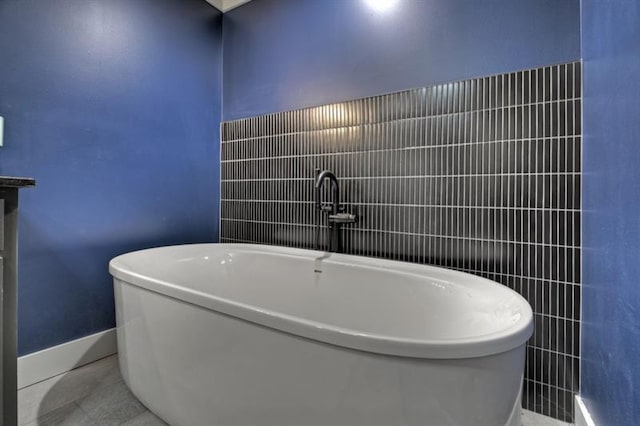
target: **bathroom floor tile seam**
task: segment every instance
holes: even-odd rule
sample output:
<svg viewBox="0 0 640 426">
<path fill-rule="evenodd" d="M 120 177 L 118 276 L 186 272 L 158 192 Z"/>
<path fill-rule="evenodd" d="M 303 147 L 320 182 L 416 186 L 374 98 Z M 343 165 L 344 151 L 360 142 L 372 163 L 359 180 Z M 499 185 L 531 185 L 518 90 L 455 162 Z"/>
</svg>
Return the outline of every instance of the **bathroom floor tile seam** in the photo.
<svg viewBox="0 0 640 426">
<path fill-rule="evenodd" d="M 116 354 L 71 371 L 25 388 L 18 391 L 19 426 L 167 426 L 167 424 L 152 413 L 130 392 L 123 380 L 118 365 Z M 523 410 L 522 426 L 565 426 L 569 424 L 525 410 Z"/>
<path fill-rule="evenodd" d="M 167 426 L 164 422 L 151 413 L 128 389 L 122 378 L 118 367 L 117 356 L 114 355 L 97 361 L 66 373 L 19 390 L 18 401 L 19 426 L 52 426 L 63 425 L 86 426 Z"/>
</svg>

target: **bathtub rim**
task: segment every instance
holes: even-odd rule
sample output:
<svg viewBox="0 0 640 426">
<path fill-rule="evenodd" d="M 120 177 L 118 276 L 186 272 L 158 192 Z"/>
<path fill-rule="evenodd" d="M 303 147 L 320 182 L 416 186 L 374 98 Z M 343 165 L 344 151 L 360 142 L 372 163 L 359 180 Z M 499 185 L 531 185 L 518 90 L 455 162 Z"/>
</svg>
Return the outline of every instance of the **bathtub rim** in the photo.
<svg viewBox="0 0 640 426">
<path fill-rule="evenodd" d="M 224 243 L 206 243 L 165 246 L 133 251 L 113 258 L 109 263 L 109 271 L 114 279 L 197 306 L 290 334 L 346 348 L 384 355 L 432 359 L 457 359 L 487 356 L 508 351 L 526 343 L 533 333 L 533 315 L 530 305 L 522 296 L 502 284 L 474 275 L 441 267 L 359 256 L 331 253 L 322 261 L 330 263 L 354 265 L 387 270 L 391 268 L 402 274 L 424 276 L 426 272 L 433 269 L 456 276 L 460 276 L 502 287 L 523 304 L 522 315 L 519 321 L 496 332 L 470 337 L 454 339 L 420 339 L 402 338 L 365 332 L 318 322 L 269 310 L 195 290 L 135 272 L 125 267 L 123 260 L 127 255 L 186 247 L 222 246 L 248 252 L 276 254 L 286 256 L 309 258 L 327 256 L 327 252 L 268 245 Z"/>
</svg>

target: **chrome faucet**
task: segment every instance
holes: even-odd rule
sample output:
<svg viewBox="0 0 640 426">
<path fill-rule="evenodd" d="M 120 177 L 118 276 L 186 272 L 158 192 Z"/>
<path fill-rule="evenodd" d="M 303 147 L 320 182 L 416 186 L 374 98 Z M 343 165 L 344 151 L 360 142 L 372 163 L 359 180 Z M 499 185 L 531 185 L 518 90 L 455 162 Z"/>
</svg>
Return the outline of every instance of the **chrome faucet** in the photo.
<svg viewBox="0 0 640 426">
<path fill-rule="evenodd" d="M 321 201 L 320 191 L 325 179 L 329 179 L 331 184 L 332 198 L 330 208 L 331 214 L 337 214 L 339 207 L 339 185 L 336 177 L 334 173 L 328 170 L 325 170 L 321 172 L 317 168 L 317 174 L 315 182 L 315 196 L 316 208 L 320 210 L 324 210 Z"/>
<path fill-rule="evenodd" d="M 315 190 L 315 204 L 318 214 L 316 217 L 316 249 L 319 249 L 320 212 L 329 212 L 328 220 L 330 225 L 329 236 L 329 251 L 343 253 L 343 244 L 341 230 L 342 225 L 356 222 L 358 217 L 354 214 L 346 213 L 344 207 L 340 205 L 339 198 L 340 194 L 338 181 L 334 173 L 328 170 L 320 171 L 320 169 L 316 169 Z M 326 179 L 329 179 L 331 186 L 331 203 L 323 204 L 321 200 L 321 189 Z"/>
</svg>

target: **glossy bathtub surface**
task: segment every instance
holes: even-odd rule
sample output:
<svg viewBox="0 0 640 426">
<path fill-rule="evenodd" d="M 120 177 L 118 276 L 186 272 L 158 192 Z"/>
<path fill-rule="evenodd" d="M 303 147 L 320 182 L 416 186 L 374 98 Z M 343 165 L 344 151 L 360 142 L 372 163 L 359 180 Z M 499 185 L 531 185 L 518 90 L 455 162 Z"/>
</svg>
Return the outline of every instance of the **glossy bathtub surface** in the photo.
<svg viewBox="0 0 640 426">
<path fill-rule="evenodd" d="M 495 354 L 521 346 L 532 334 L 532 310 L 521 296 L 500 284 L 471 275 L 440 268 L 392 261 L 269 246 L 226 244 L 200 244 L 157 248 L 130 253 L 113 259 L 110 264 L 110 272 L 117 278 L 143 288 L 242 319 L 296 335 L 344 347 L 382 354 L 424 358 L 467 358 Z"/>
</svg>

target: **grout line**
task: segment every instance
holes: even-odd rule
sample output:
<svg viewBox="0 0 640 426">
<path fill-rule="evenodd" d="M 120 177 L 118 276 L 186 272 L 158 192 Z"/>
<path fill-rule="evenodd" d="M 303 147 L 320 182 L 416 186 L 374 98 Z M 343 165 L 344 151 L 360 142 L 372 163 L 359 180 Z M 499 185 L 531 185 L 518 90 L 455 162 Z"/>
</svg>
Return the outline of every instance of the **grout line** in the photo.
<svg viewBox="0 0 640 426">
<path fill-rule="evenodd" d="M 358 180 L 379 180 L 388 179 L 392 180 L 405 179 L 423 179 L 446 178 L 470 178 L 479 177 L 483 178 L 500 177 L 532 177 L 547 176 L 551 177 L 564 176 L 571 177 L 580 176 L 581 172 L 522 172 L 509 174 L 505 173 L 455 174 L 410 175 L 376 176 L 346 176 L 339 178 L 343 181 Z M 222 183 L 235 182 L 258 182 L 281 181 L 312 181 L 307 177 L 277 177 L 275 178 L 228 178 L 221 181 Z"/>
<path fill-rule="evenodd" d="M 397 235 L 413 236 L 444 239 L 463 240 L 487 243 L 512 244 L 525 244 L 530 246 L 545 247 L 550 247 L 568 249 L 576 249 L 580 247 L 576 246 L 567 246 L 559 244 L 533 242 L 491 239 L 457 236 L 449 235 L 445 233 L 437 234 L 433 234 L 415 233 L 399 231 L 380 229 L 351 227 L 350 231 L 373 232 Z M 314 227 L 314 224 L 306 223 L 277 222 L 264 220 L 242 219 L 237 219 L 223 216 L 220 220 L 233 222 L 262 224 L 286 226 Z"/>
<path fill-rule="evenodd" d="M 277 132 L 242 138 L 231 139 L 223 140 L 223 143 L 229 143 L 253 140 L 266 139 L 276 136 L 293 136 L 305 133 L 314 133 L 327 132 L 346 129 L 358 129 L 365 125 L 373 126 L 377 125 L 400 124 L 415 120 L 419 121 L 445 119 L 450 117 L 471 114 L 481 115 L 483 113 L 491 114 L 501 110 L 507 110 L 521 108 L 542 106 L 548 104 L 567 104 L 581 100 L 581 98 L 569 98 L 546 101 L 525 103 L 510 105 L 492 108 L 487 108 L 472 110 L 460 111 L 431 115 L 425 115 L 409 117 L 370 121 L 363 123 L 330 127 L 310 128 L 301 131 L 281 132 Z M 262 117 L 253 117 L 249 118 L 223 122 L 221 124 L 245 124 L 246 122 Z M 289 111 L 272 114 L 273 115 L 282 115 L 298 111 Z M 400 96 L 403 92 L 398 93 Z M 251 126 L 256 126 L 252 123 Z"/>
</svg>

